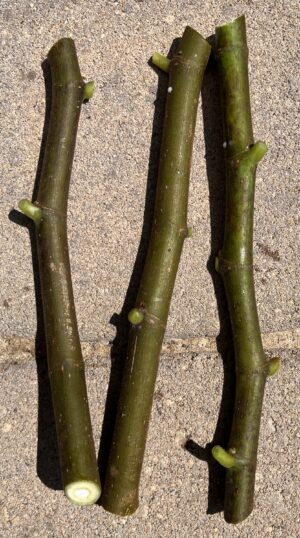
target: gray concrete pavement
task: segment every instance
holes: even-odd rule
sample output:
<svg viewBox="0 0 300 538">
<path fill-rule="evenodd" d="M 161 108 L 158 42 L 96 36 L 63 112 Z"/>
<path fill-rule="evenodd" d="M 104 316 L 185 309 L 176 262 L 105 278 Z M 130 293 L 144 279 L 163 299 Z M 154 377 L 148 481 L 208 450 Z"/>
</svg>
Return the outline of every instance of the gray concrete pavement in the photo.
<svg viewBox="0 0 300 538">
<path fill-rule="evenodd" d="M 160 536 L 164 538 L 187 536 L 298 536 L 300 532 L 298 491 L 299 483 L 297 413 L 297 358 L 299 354 L 299 216 L 297 100 L 298 83 L 297 6 L 296 0 L 211 2 L 148 1 L 90 2 L 77 0 L 1 2 L 1 33 L 2 71 L 0 79 L 1 103 L 1 153 L 0 242 L 1 248 L 0 357 L 2 366 L 1 441 L 2 448 L 1 477 L 2 526 L 0 536 Z M 270 149 L 257 174 L 254 251 L 257 300 L 267 350 L 283 354 L 284 367 L 278 377 L 267 382 L 258 470 L 256 510 L 249 520 L 235 529 L 225 524 L 220 513 L 206 515 L 209 478 L 207 465 L 181 448 L 187 436 L 203 447 L 211 441 L 216 427 L 222 389 L 222 360 L 216 353 L 215 339 L 221 327 L 217 308 L 224 312 L 221 283 L 207 271 L 207 261 L 220 244 L 223 194 L 222 142 L 213 71 L 207 73 L 198 116 L 191 175 L 189 221 L 194 230 L 193 238 L 186 242 L 175 287 L 158 383 L 141 488 L 141 506 L 137 514 L 127 521 L 105 514 L 101 508 L 75 509 L 57 492 L 44 485 L 41 471 L 43 448 L 37 449 L 39 413 L 36 366 L 32 358 L 37 321 L 29 236 L 27 229 L 16 224 L 16 215 L 7 216 L 19 199 L 31 196 L 39 155 L 44 120 L 45 92 L 41 63 L 54 42 L 65 35 L 75 39 L 82 74 L 96 83 L 95 97 L 82 109 L 72 176 L 68 219 L 71 262 L 79 328 L 85 351 L 95 435 L 99 439 L 110 368 L 109 343 L 116 335 L 115 321 L 110 323 L 113 314 L 131 306 L 142 261 L 143 244 L 153 195 L 166 81 L 146 64 L 153 51 L 167 53 L 174 38 L 180 36 L 188 23 L 207 37 L 213 33 L 215 26 L 244 13 L 247 18 L 253 120 L 255 137 L 266 141 Z M 55 475 L 55 458 L 50 467 Z"/>
<path fill-rule="evenodd" d="M 262 330 L 293 329 L 299 321 L 296 310 L 297 274 L 297 221 L 299 214 L 295 120 L 297 87 L 296 2 L 258 3 L 254 2 L 233 2 L 231 8 L 221 6 L 219 2 L 138 2 L 134 1 L 94 3 L 82 2 L 24 2 L 3 4 L 2 53 L 4 60 L 1 81 L 2 109 L 2 153 L 1 236 L 3 257 L 1 334 L 33 335 L 35 331 L 35 308 L 29 239 L 25 230 L 7 219 L 7 215 L 21 197 L 31 196 L 39 153 L 44 117 L 44 81 L 40 65 L 51 45 L 61 36 L 72 36 L 76 42 L 82 73 L 96 82 L 95 97 L 83 108 L 78 135 L 69 203 L 69 235 L 74 287 L 80 331 L 83 339 L 110 339 L 115 332 L 108 322 L 112 314 L 120 311 L 131 275 L 142 229 L 154 108 L 158 76 L 146 63 L 154 49 L 167 53 L 173 39 L 181 34 L 188 21 L 205 36 L 212 34 L 216 25 L 244 12 L 247 16 L 253 117 L 255 136 L 268 142 L 269 152 L 258 170 L 256 199 L 255 254 L 257 293 Z M 201 105 L 199 109 L 191 178 L 189 220 L 194 229 L 193 239 L 186 242 L 176 285 L 168 327 L 168 336 L 216 335 L 219 325 L 213 286 L 206 264 L 211 251 L 210 212 L 202 113 Z M 216 182 L 223 179 L 217 168 L 211 178 L 216 196 Z M 211 131 L 219 128 L 209 125 L 207 136 L 213 139 Z M 205 103 L 213 115 L 213 99 Z"/>
<path fill-rule="evenodd" d="M 41 392 L 39 402 L 36 368 L 33 361 L 21 366 L 10 366 L 2 372 L 3 391 L 1 404 L 2 476 L 1 497 L 2 507 L 0 535 L 18 537 L 70 537 L 75 535 L 89 538 L 94 536 L 109 537 L 211 537 L 297 537 L 299 533 L 299 497 L 297 487 L 299 479 L 299 438 L 298 415 L 300 402 L 296 372 L 298 360 L 296 353 L 282 351 L 283 367 L 278 377 L 269 380 L 266 389 L 257 474 L 255 510 L 248 520 L 236 527 L 224 523 L 222 513 L 207 514 L 208 498 L 211 513 L 219 507 L 220 477 L 216 466 L 211 465 L 209 474 L 204 448 L 213 438 L 221 400 L 223 371 L 220 359 L 217 355 L 182 355 L 178 358 L 163 355 L 159 372 L 141 484 L 140 506 L 135 515 L 129 518 L 119 518 L 105 512 L 101 507 L 75 508 L 65 499 L 61 491 L 51 489 L 44 484 L 58 487 L 55 450 L 50 438 L 52 427 Z M 95 438 L 99 440 L 110 367 L 109 362 L 103 358 L 90 363 L 87 368 L 87 376 Z M 201 456 L 202 461 L 183 448 L 188 439 L 193 439 L 194 454 Z M 44 407 L 43 416 L 39 412 L 39 407 Z"/>
</svg>

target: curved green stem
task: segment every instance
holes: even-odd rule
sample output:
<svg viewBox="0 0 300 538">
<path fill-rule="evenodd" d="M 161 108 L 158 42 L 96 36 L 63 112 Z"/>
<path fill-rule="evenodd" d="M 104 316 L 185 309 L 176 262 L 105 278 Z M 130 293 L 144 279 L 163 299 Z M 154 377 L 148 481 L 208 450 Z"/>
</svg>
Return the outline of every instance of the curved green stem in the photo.
<svg viewBox="0 0 300 538">
<path fill-rule="evenodd" d="M 246 41 L 245 18 L 241 17 L 231 23 L 216 29 L 216 42 L 223 112 L 226 155 L 226 205 L 225 228 L 223 247 L 216 261 L 216 268 L 223 277 L 230 314 L 235 351 L 236 371 L 236 383 L 235 406 L 230 438 L 227 452 L 214 448 L 213 455 L 223 465 L 227 468 L 224 513 L 227 522 L 237 523 L 245 519 L 252 511 L 261 414 L 266 376 L 278 370 L 278 363 L 267 363 L 262 346 L 255 296 L 253 273 L 253 222 L 255 179 L 256 166 L 268 149 L 263 142 L 253 142 L 247 63 L 248 52 Z M 239 465 L 225 466 L 227 454 L 233 454 Z"/>
<path fill-rule="evenodd" d="M 50 120 L 39 187 L 36 202 L 32 203 L 23 199 L 19 204 L 20 209 L 35 222 L 37 231 L 37 240 L 47 351 L 48 367 L 56 426 L 62 478 L 66 496 L 74 503 L 81 505 L 94 503 L 100 497 L 100 484 L 88 404 L 83 361 L 77 325 L 71 278 L 68 250 L 66 221 L 69 184 L 81 104 L 86 94 L 86 87 L 81 76 L 74 43 L 71 39 L 61 39 L 51 49 L 48 55 L 52 80 L 52 98 Z"/>
<path fill-rule="evenodd" d="M 142 311 L 143 319 L 131 327 L 127 356 L 124 370 L 118 410 L 103 493 L 101 501 L 105 509 L 120 515 L 128 515 L 135 511 L 138 505 L 138 490 L 149 421 L 161 347 L 165 330 L 173 288 L 184 240 L 187 235 L 187 209 L 189 177 L 192 148 L 198 101 L 203 75 L 210 52 L 210 45 L 196 32 L 187 26 L 175 55 L 170 62 L 169 75 L 169 86 L 173 90 L 168 93 L 161 151 L 154 220 L 151 238 L 134 312 Z"/>
</svg>

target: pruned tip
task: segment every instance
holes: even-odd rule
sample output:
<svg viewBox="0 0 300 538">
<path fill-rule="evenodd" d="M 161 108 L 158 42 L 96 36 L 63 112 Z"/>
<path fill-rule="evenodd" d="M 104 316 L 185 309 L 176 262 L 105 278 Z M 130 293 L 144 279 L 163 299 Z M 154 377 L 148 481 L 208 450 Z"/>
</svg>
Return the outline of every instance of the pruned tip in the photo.
<svg viewBox="0 0 300 538">
<path fill-rule="evenodd" d="M 267 364 L 267 373 L 268 377 L 271 376 L 275 375 L 280 369 L 281 365 L 281 361 L 279 357 L 274 357 L 270 359 Z"/>
<path fill-rule="evenodd" d="M 219 445 L 215 445 L 212 449 L 212 454 L 215 460 L 221 465 L 226 468 L 230 468 L 234 466 L 236 463 L 234 456 L 220 446 Z"/>
<path fill-rule="evenodd" d="M 42 216 L 42 210 L 33 203 L 27 199 L 22 199 L 18 204 L 19 209 L 23 212 L 22 213 L 35 222 L 35 224 L 39 224 L 40 221 Z"/>
<path fill-rule="evenodd" d="M 229 27 L 234 25 L 245 24 L 245 15 L 242 15 L 228 22 L 221 25 L 216 26 L 216 31 L 221 30 L 225 28 L 225 29 Z"/>
<path fill-rule="evenodd" d="M 258 164 L 264 156 L 266 153 L 268 149 L 266 144 L 262 141 L 258 141 L 255 143 L 249 148 L 248 153 L 248 157 L 253 163 L 254 164 Z"/>
<path fill-rule="evenodd" d="M 83 93 L 83 100 L 85 101 L 89 100 L 93 97 L 95 86 L 94 81 L 90 81 L 86 83 L 85 82 Z"/>
<path fill-rule="evenodd" d="M 168 58 L 161 54 L 157 52 L 155 52 L 152 56 L 151 58 L 152 64 L 156 66 L 158 68 L 167 73 L 169 72 L 170 61 Z"/>
<path fill-rule="evenodd" d="M 141 324 L 144 319 L 144 315 L 142 311 L 137 308 L 134 308 L 129 312 L 128 317 L 129 322 L 133 325 L 137 325 Z"/>
</svg>

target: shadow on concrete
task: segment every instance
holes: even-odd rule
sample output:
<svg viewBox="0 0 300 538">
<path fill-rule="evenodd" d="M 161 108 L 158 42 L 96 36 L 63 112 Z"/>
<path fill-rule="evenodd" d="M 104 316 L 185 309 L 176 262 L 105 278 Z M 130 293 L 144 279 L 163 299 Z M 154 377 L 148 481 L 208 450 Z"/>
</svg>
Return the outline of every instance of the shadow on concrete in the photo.
<svg viewBox="0 0 300 538">
<path fill-rule="evenodd" d="M 223 141 L 222 118 L 216 64 L 212 53 L 205 73 L 202 90 L 202 101 L 207 173 L 209 192 L 211 236 L 211 253 L 207 263 L 207 269 L 212 279 L 218 310 L 220 329 L 217 339 L 217 348 L 223 362 L 223 387 L 218 419 L 213 439 L 203 448 L 198 445 L 194 440 L 190 439 L 186 442 L 185 448 L 193 455 L 199 459 L 207 462 L 209 473 L 209 484 L 207 513 L 212 514 L 223 510 L 225 485 L 225 469 L 214 460 L 211 454 L 212 448 L 216 443 L 226 447 L 228 443 L 233 412 L 235 379 L 234 368 L 234 354 L 229 314 L 227 306 L 225 292 L 221 278 L 214 268 L 215 258 L 222 246 L 225 214 L 225 166 L 223 150 Z M 213 47 L 214 44 L 214 35 L 207 39 Z"/>
<path fill-rule="evenodd" d="M 35 341 L 35 353 L 37 370 L 38 386 L 38 434 L 37 457 L 37 473 L 41 481 L 48 487 L 55 490 L 62 489 L 55 425 L 47 363 L 46 344 L 44 326 L 42 302 L 40 281 L 38 263 L 37 246 L 35 228 L 33 221 L 18 211 L 12 210 L 9 215 L 9 219 L 13 222 L 27 229 L 29 233 L 31 247 L 35 294 L 37 327 Z M 50 68 L 46 59 L 42 64 L 42 68 L 44 77 L 46 94 L 46 106 L 43 133 L 32 198 L 32 202 L 36 200 L 41 174 L 47 135 L 50 115 L 51 101 L 51 77 Z"/>
<path fill-rule="evenodd" d="M 149 159 L 143 223 L 140 241 L 131 277 L 122 308 L 119 314 L 113 314 L 110 323 L 116 327 L 116 336 L 112 343 L 111 354 L 111 369 L 100 442 L 99 453 L 98 457 L 101 483 L 104 484 L 106 471 L 115 422 L 119 395 L 121 386 L 123 368 L 126 357 L 129 331 L 128 313 L 135 303 L 146 257 L 152 226 L 159 161 L 160 150 L 163 126 L 165 105 L 168 83 L 168 76 L 153 66 L 150 59 L 148 63 L 158 75 L 158 86 L 156 95 L 153 122 Z M 179 40 L 175 38 L 168 54 L 169 58 L 173 55 Z"/>
</svg>

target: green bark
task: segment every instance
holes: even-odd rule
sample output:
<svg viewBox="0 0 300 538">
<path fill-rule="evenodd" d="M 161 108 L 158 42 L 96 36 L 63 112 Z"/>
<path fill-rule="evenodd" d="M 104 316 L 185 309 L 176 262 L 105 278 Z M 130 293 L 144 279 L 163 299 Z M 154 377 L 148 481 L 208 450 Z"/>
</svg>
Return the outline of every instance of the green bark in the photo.
<svg viewBox="0 0 300 538">
<path fill-rule="evenodd" d="M 71 278 L 67 238 L 67 198 L 78 124 L 82 101 L 92 95 L 93 85 L 89 83 L 85 84 L 80 73 L 74 42 L 70 39 L 61 39 L 51 49 L 48 55 L 52 80 L 52 96 L 50 120 L 37 199 L 34 203 L 22 199 L 19 205 L 20 209 L 35 222 L 36 226 L 40 276 L 47 350 L 48 367 L 56 425 L 62 479 L 66 496 L 76 504 L 92 504 L 100 497 L 100 484 L 96 458 L 88 403 L 83 361 L 77 325 Z"/>
<path fill-rule="evenodd" d="M 245 519 L 252 512 L 261 414 L 266 377 L 279 369 L 279 359 L 274 359 L 268 363 L 263 350 L 255 297 L 253 273 L 253 222 L 255 179 L 256 167 L 268 149 L 263 142 L 253 142 L 247 63 L 248 53 L 246 38 L 245 18 L 243 16 L 230 23 L 216 29 L 216 48 L 222 101 L 226 156 L 226 207 L 224 241 L 216 262 L 216 268 L 222 276 L 226 292 L 232 327 L 235 352 L 236 372 L 236 384 L 235 405 L 228 452 L 219 447 L 214 447 L 213 455 L 221 465 L 227 468 L 224 513 L 227 522 L 237 523 Z"/>
<path fill-rule="evenodd" d="M 196 32 L 187 26 L 175 55 L 169 63 L 159 55 L 154 55 L 153 62 L 169 73 L 169 84 L 161 150 L 154 220 L 149 247 L 135 307 L 129 314 L 129 319 L 132 323 L 115 427 L 104 488 L 101 502 L 105 509 L 120 515 L 128 515 L 135 511 L 138 506 L 138 490 L 160 353 L 166 325 L 173 288 L 184 240 L 188 236 L 187 219 L 187 209 L 189 176 L 194 132 L 198 101 L 203 75 L 210 52 L 210 45 Z"/>
</svg>

